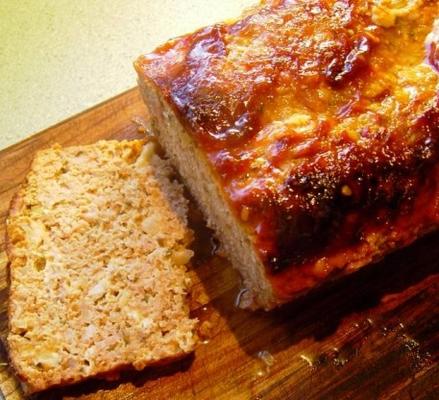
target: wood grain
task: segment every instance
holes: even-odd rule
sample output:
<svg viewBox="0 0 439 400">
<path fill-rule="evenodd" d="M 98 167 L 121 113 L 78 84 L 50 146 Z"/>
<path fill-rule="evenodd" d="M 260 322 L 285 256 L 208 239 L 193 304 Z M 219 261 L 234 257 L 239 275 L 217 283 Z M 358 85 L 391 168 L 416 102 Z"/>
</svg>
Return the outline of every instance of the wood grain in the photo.
<svg viewBox="0 0 439 400">
<path fill-rule="evenodd" d="M 432 234 L 408 248 L 389 256 L 383 261 L 271 313 L 242 311 L 233 305 L 239 290 L 239 278 L 224 259 L 214 254 L 215 244 L 196 207 L 192 204 L 190 220 L 196 233 L 193 292 L 191 302 L 192 313 L 200 319 L 200 334 L 203 339 L 193 356 L 167 367 L 151 368 L 139 373 L 126 372 L 115 383 L 93 380 L 73 387 L 55 390 L 40 395 L 40 399 L 201 399 L 292 399 L 437 399 L 439 390 L 439 234 Z M 133 89 L 105 103 L 0 152 L 0 246 L 4 249 L 4 225 L 10 199 L 24 177 L 35 151 L 57 142 L 63 145 L 84 144 L 111 138 L 134 138 L 142 135 L 133 119 L 148 120 L 137 90 Z M 23 398 L 19 387 L 7 365 L 6 355 L 2 352 L 0 359 L 0 389 L 8 400 Z M 0 252 L 0 329 L 3 336 L 6 332 L 7 272 L 5 254 Z"/>
</svg>

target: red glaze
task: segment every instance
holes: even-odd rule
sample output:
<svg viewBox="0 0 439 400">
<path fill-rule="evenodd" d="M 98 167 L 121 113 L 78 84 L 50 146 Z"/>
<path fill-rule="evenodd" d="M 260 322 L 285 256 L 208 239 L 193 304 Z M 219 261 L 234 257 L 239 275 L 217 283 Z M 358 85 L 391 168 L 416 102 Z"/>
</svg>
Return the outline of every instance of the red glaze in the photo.
<svg viewBox="0 0 439 400">
<path fill-rule="evenodd" d="M 439 10 L 438 2 L 425 0 L 420 8 L 396 19 L 394 27 L 379 26 L 369 2 L 365 0 L 272 0 L 263 2 L 237 22 L 212 26 L 168 43 L 151 54 L 140 58 L 136 64 L 139 75 L 154 81 L 200 147 L 204 150 L 219 178 L 238 219 L 244 206 L 250 213 L 241 221 L 251 236 L 279 296 L 286 299 L 326 278 L 340 269 L 357 267 L 415 239 L 419 235 L 438 226 L 439 218 L 439 116 L 436 36 L 430 33 Z"/>
</svg>

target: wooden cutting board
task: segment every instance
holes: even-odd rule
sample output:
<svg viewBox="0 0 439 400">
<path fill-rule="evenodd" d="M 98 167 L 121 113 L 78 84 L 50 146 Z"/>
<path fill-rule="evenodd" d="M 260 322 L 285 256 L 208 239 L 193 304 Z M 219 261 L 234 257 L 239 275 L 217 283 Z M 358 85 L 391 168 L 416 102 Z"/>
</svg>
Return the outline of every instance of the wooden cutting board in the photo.
<svg viewBox="0 0 439 400">
<path fill-rule="evenodd" d="M 40 395 L 42 399 L 72 398 L 95 399 L 287 399 L 439 399 L 439 234 L 430 235 L 409 248 L 395 253 L 382 262 L 273 312 L 249 312 L 238 309 L 234 303 L 239 290 L 239 278 L 226 261 L 215 253 L 215 244 L 211 234 L 204 226 L 200 214 L 193 204 L 191 208 L 191 221 L 196 233 L 192 311 L 199 319 L 202 340 L 194 355 L 168 367 L 150 368 L 140 373 L 128 372 L 115 382 L 94 381 Z M 4 336 L 7 329 L 7 261 L 4 252 L 4 227 L 9 202 L 26 173 L 34 153 L 57 142 L 63 145 L 86 144 L 102 139 L 136 138 L 143 136 L 138 121 L 147 121 L 147 115 L 136 88 L 1 152 L 0 153 L 0 332 Z M 3 351 L 0 369 L 0 388 L 5 399 L 22 399 L 18 384 L 7 365 L 7 359 Z"/>
</svg>

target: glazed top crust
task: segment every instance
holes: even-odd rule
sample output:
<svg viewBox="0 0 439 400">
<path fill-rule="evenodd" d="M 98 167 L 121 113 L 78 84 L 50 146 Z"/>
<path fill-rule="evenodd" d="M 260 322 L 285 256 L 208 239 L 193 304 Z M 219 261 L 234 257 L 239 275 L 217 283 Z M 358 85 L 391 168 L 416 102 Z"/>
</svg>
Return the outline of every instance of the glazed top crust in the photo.
<svg viewBox="0 0 439 400">
<path fill-rule="evenodd" d="M 438 178 L 439 132 L 438 81 L 439 51 L 436 47 L 439 29 L 435 21 L 439 14 L 439 2 L 432 0 L 266 0 L 247 12 L 238 20 L 211 26 L 169 42 L 136 62 L 137 72 L 157 85 L 184 125 L 209 159 L 237 216 L 252 237 L 262 260 L 273 277 L 286 269 L 313 264 L 348 247 L 360 246 L 373 232 L 398 239 L 397 229 L 407 229 L 407 224 L 398 224 L 401 219 L 409 220 L 414 230 L 427 228 L 438 223 Z M 426 205 L 419 207 L 420 195 Z"/>
</svg>

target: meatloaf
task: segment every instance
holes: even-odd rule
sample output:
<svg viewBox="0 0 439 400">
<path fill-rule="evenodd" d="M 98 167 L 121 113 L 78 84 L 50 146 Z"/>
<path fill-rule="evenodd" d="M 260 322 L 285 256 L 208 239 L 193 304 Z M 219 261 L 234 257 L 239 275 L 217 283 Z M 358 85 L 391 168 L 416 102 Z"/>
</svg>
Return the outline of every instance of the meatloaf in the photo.
<svg viewBox="0 0 439 400">
<path fill-rule="evenodd" d="M 80 382 L 91 377 L 114 379 L 122 369 L 142 369 L 148 366 L 180 358 L 193 351 L 196 341 L 195 329 L 196 320 L 190 318 L 187 295 L 191 279 L 185 268 L 193 252 L 187 248 L 191 235 L 186 226 L 187 203 L 183 195 L 181 185 L 173 179 L 170 165 L 155 154 L 153 142 L 131 141 L 101 141 L 94 144 L 62 148 L 58 145 L 37 153 L 24 183 L 12 202 L 7 225 L 7 251 L 10 262 L 10 289 L 8 310 L 9 330 L 6 341 L 12 366 L 22 383 L 24 391 L 28 394 L 63 385 Z"/>
<path fill-rule="evenodd" d="M 348 274 L 410 243 L 439 225 L 439 125 L 438 88 L 439 50 L 437 46 L 439 30 L 439 2 L 430 0 L 266 0 L 246 12 L 237 20 L 216 24 L 170 41 L 135 61 L 139 84 L 159 140 L 178 169 L 216 232 L 234 266 L 241 272 L 246 289 L 242 306 L 270 309 L 337 277 Z"/>
</svg>

